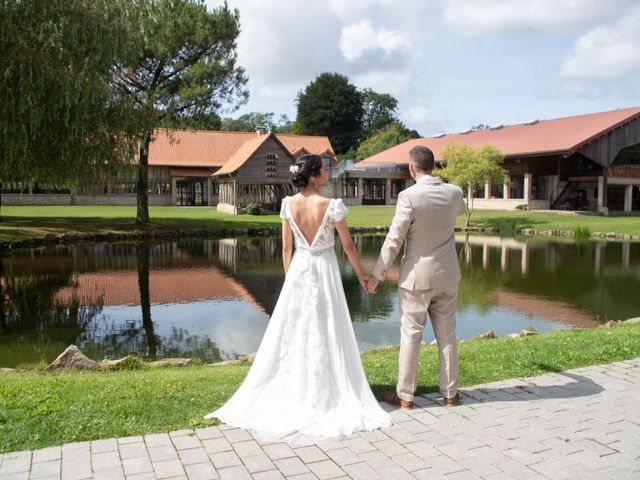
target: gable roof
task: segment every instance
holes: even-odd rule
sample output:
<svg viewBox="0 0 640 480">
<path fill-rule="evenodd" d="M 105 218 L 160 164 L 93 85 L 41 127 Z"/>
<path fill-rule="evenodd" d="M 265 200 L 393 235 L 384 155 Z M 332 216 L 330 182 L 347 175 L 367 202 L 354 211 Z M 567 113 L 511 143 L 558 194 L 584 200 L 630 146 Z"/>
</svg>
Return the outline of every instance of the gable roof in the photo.
<svg viewBox="0 0 640 480">
<path fill-rule="evenodd" d="M 421 145 L 429 147 L 434 153 L 436 160 L 442 160 L 441 151 L 450 143 L 465 144 L 476 148 L 489 143 L 501 150 L 506 157 L 513 157 L 572 153 L 591 141 L 627 122 L 640 117 L 640 107 L 635 107 L 604 112 L 531 122 L 463 133 L 449 134 L 442 136 L 413 139 L 372 156 L 355 164 L 360 167 L 407 164 L 409 160 L 409 152 L 414 146 Z"/>
<path fill-rule="evenodd" d="M 275 134 L 270 133 L 266 135 L 257 136 L 254 138 L 245 142 L 231 158 L 224 165 L 221 169 L 217 171 L 214 175 L 219 175 L 230 174 L 234 172 L 246 163 L 257 150 L 263 144 L 270 138 L 273 138 L 290 157 L 293 163 L 295 159 L 287 149 L 277 137 Z"/>
<path fill-rule="evenodd" d="M 245 142 L 262 137 L 266 138 L 267 134 L 258 136 L 255 132 L 203 131 L 157 129 L 153 140 L 150 145 L 149 160 L 149 165 L 162 166 L 214 168 L 221 167 L 230 160 Z M 323 154 L 327 152 L 334 156 L 328 137 L 320 136 L 275 135 L 284 147 L 292 153 L 304 148 L 309 153 Z"/>
</svg>

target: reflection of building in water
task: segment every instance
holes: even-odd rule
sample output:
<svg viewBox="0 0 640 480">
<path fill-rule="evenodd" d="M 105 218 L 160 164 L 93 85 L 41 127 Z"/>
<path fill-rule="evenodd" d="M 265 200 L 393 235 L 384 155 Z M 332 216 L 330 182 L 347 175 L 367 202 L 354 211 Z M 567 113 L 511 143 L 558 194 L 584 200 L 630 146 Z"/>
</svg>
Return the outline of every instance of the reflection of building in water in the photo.
<svg viewBox="0 0 640 480">
<path fill-rule="evenodd" d="M 150 270 L 149 275 L 149 295 L 151 304 L 185 303 L 207 300 L 221 300 L 235 298 L 241 298 L 261 311 L 265 309 L 246 288 L 237 281 L 223 274 L 213 267 L 208 268 L 195 268 L 160 270 Z M 140 296 L 137 271 L 112 271 L 96 273 L 81 273 L 73 276 L 73 285 L 59 290 L 56 295 L 56 299 L 63 302 L 68 302 L 75 297 L 82 305 L 100 305 L 105 306 L 136 305 L 140 304 Z"/>
<path fill-rule="evenodd" d="M 524 313 L 543 317 L 551 321 L 578 327 L 595 327 L 599 324 L 594 320 L 593 316 L 569 304 L 547 298 L 501 290 L 494 292 L 494 295 L 499 305 L 510 309 Z"/>
</svg>

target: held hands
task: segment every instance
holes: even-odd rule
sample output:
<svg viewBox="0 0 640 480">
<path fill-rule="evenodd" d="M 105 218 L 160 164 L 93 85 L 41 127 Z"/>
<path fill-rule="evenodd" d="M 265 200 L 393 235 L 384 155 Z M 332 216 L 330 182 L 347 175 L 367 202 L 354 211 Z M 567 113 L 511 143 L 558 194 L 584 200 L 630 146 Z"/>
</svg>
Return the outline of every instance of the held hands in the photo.
<svg viewBox="0 0 640 480">
<path fill-rule="evenodd" d="M 366 294 L 369 294 L 370 292 L 368 290 L 367 286 L 370 279 L 368 276 L 362 276 L 358 278 L 360 284 Z"/>
<path fill-rule="evenodd" d="M 379 283 L 379 279 L 374 276 L 373 276 L 368 279 L 367 283 L 366 290 L 369 294 L 376 294 Z"/>
</svg>

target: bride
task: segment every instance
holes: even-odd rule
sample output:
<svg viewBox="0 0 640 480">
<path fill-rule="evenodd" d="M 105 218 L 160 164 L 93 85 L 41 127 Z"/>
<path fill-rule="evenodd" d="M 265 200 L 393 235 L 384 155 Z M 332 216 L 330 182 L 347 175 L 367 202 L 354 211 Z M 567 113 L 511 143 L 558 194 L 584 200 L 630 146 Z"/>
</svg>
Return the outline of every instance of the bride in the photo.
<svg viewBox="0 0 640 480">
<path fill-rule="evenodd" d="M 320 187 L 328 184 L 327 168 L 319 155 L 304 155 L 291 168 L 294 183 L 301 191 L 295 195 L 283 199 L 281 210 L 285 281 L 252 367 L 241 386 L 225 405 L 204 418 L 216 418 L 229 425 L 247 429 L 263 440 L 282 440 L 294 443 L 301 443 L 348 435 L 358 430 L 371 430 L 392 425 L 391 416 L 383 410 L 372 394 L 361 363 L 334 249 L 335 229 L 339 235 L 345 252 L 366 292 L 366 278 L 345 221 L 348 212 L 341 199 L 330 199 L 320 195 Z M 295 254 L 292 249 L 295 238 Z"/>
</svg>

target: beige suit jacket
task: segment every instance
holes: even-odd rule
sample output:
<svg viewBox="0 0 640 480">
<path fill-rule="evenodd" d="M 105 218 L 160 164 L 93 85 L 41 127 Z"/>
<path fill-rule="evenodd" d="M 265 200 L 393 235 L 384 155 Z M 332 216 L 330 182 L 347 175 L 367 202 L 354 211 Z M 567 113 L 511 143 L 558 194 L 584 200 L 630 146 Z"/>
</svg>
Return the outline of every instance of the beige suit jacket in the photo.
<svg viewBox="0 0 640 480">
<path fill-rule="evenodd" d="M 454 229 L 457 216 L 465 212 L 466 208 L 463 192 L 459 187 L 445 183 L 437 177 L 423 176 L 418 179 L 416 184 L 402 191 L 399 195 L 395 215 L 378 260 L 372 272 L 379 280 L 383 280 L 404 243 L 405 247 L 400 269 L 399 287 L 410 290 L 420 290 L 456 286 L 460 279 L 460 272 L 455 247 Z"/>
</svg>

